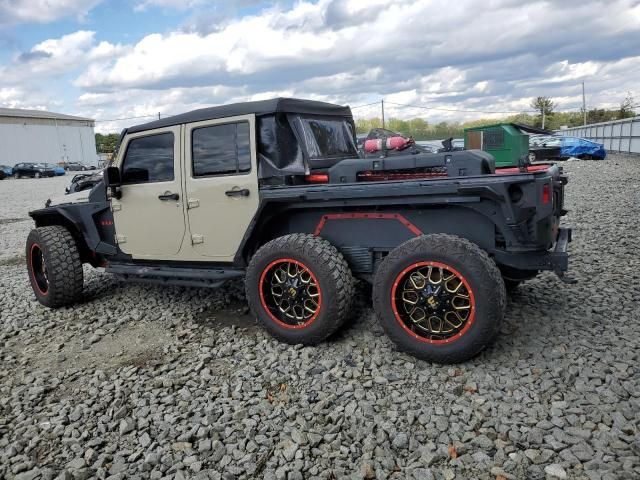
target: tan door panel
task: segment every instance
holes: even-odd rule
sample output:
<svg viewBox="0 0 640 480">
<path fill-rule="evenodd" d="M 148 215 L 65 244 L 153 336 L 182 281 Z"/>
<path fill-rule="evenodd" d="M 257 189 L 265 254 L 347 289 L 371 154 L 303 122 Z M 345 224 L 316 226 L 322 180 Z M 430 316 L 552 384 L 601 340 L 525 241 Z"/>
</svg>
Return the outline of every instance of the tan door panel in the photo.
<svg viewBox="0 0 640 480">
<path fill-rule="evenodd" d="M 257 173 L 255 126 L 255 115 L 250 115 L 240 116 L 194 123 L 185 126 L 185 186 L 188 204 L 187 215 L 190 234 L 189 240 L 194 251 L 200 256 L 223 262 L 232 261 L 247 229 L 258 208 L 259 202 L 259 195 Z M 199 177 L 195 175 L 192 156 L 192 133 L 197 129 L 235 123 L 248 123 L 250 160 L 251 166 L 250 171 L 245 173 L 236 173 L 214 174 Z M 228 140 L 235 142 L 234 137 Z"/>
<path fill-rule="evenodd" d="M 130 135 L 126 137 L 126 143 L 121 146 L 117 164 L 123 173 L 123 164 L 127 151 L 134 140 L 169 133 L 173 134 L 173 179 L 154 182 L 123 184 L 121 188 L 121 199 L 111 199 L 117 241 L 120 249 L 134 258 L 164 260 L 177 258 L 181 249 L 186 230 L 182 184 L 181 145 L 181 126 L 174 126 Z M 148 155 L 151 170 L 153 166 L 153 154 Z"/>
</svg>

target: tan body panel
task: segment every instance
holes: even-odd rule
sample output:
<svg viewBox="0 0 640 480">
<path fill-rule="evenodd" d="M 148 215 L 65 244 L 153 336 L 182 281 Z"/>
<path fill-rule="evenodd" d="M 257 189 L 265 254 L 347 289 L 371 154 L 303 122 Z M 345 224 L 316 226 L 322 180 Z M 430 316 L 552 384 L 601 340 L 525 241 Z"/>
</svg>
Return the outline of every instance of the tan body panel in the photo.
<svg viewBox="0 0 640 480">
<path fill-rule="evenodd" d="M 186 231 L 183 202 L 182 182 L 181 147 L 182 142 L 180 125 L 127 136 L 121 148 L 116 164 L 120 169 L 130 141 L 137 138 L 171 132 L 174 136 L 174 180 L 170 181 L 122 185 L 120 199 L 112 199 L 111 203 L 116 231 L 116 240 L 121 250 L 134 258 L 145 259 L 171 259 L 178 255 L 181 249 Z M 161 201 L 158 196 L 169 192 L 180 194 L 178 201 Z"/>
<path fill-rule="evenodd" d="M 168 132 L 174 132 L 174 180 L 169 182 L 153 182 L 121 186 L 121 199 L 111 199 L 117 241 L 121 250 L 136 259 L 155 260 L 232 262 L 244 235 L 259 206 L 255 128 L 255 115 L 237 116 L 156 129 L 127 135 L 114 164 L 121 169 L 128 144 L 133 139 Z M 251 171 L 247 173 L 194 178 L 192 174 L 191 145 L 191 131 L 196 128 L 238 122 L 249 122 L 250 139 Z M 249 196 L 229 197 L 224 192 L 236 189 L 249 189 Z M 179 200 L 162 201 L 157 197 L 168 192 L 179 194 Z"/>
<path fill-rule="evenodd" d="M 191 236 L 192 249 L 201 257 L 210 257 L 210 260 L 225 262 L 232 261 L 246 231 L 258 208 L 259 202 L 255 129 L 255 115 L 244 115 L 187 124 L 184 133 L 185 143 L 184 168 L 185 188 L 190 208 L 187 209 L 188 224 Z M 208 176 L 197 178 L 193 176 L 191 152 L 192 131 L 198 128 L 240 122 L 249 122 L 251 170 L 246 173 Z M 226 191 L 247 189 L 250 195 L 231 197 L 226 195 Z"/>
</svg>

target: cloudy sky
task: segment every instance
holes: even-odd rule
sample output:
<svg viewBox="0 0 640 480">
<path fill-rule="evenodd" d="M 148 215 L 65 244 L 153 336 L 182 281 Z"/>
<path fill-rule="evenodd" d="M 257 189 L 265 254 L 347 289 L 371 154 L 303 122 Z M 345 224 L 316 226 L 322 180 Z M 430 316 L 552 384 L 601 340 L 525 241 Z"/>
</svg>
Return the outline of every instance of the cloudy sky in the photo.
<svg viewBox="0 0 640 480">
<path fill-rule="evenodd" d="M 640 104 L 640 0 L 568 0 L 542 1 L 502 0 L 469 1 L 427 0 L 306 0 L 267 2 L 255 0 L 0 0 L 0 107 L 45 109 L 95 118 L 98 132 L 117 131 L 124 126 L 144 122 L 146 118 L 114 121 L 110 120 L 160 114 L 165 116 L 204 106 L 277 96 L 305 97 L 358 106 L 385 99 L 387 115 L 405 118 L 421 117 L 431 122 L 489 117 L 486 112 L 516 112 L 528 110 L 532 96 L 551 96 L 562 110 L 581 106 L 581 82 L 585 80 L 588 107 L 618 106 L 629 90 Z M 354 108 L 356 116 L 368 117 L 378 115 L 379 105 Z M 402 107 L 396 104 L 418 105 L 432 109 Z"/>
</svg>

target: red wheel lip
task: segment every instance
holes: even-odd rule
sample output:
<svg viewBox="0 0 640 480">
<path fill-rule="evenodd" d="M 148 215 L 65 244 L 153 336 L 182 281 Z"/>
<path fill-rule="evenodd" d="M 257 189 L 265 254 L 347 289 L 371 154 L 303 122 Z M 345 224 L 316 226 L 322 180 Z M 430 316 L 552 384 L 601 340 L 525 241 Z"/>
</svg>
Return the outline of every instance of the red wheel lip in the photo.
<svg viewBox="0 0 640 480">
<path fill-rule="evenodd" d="M 315 322 L 322 308 L 322 290 L 318 281 L 313 271 L 302 262 L 289 258 L 280 258 L 270 262 L 263 270 L 259 282 L 258 287 L 261 304 L 263 309 L 275 323 L 284 328 L 294 330 L 300 330 L 308 327 Z M 283 322 L 274 316 L 268 307 L 265 300 L 263 290 L 264 279 L 273 266 L 279 263 L 286 263 L 284 262 L 294 263 L 307 270 L 318 287 L 318 308 L 314 315 L 306 322 L 301 325 L 291 325 Z"/>
<path fill-rule="evenodd" d="M 474 322 L 476 309 L 475 304 L 475 298 L 474 293 L 464 276 L 456 269 L 444 263 L 435 261 L 422 261 L 413 263 L 400 272 L 395 278 L 391 293 L 391 304 L 395 319 L 405 331 L 413 338 L 421 342 L 436 345 L 443 345 L 450 344 L 460 339 L 471 327 Z M 402 320 L 398 312 L 395 299 L 396 290 L 400 281 L 406 273 L 413 269 L 422 266 L 434 266 L 440 268 L 444 268 L 452 272 L 459 277 L 469 293 L 471 304 L 471 311 L 470 316 L 462 330 L 450 338 L 439 340 L 427 339 L 411 331 Z"/>
<path fill-rule="evenodd" d="M 41 246 L 37 243 L 33 243 L 31 246 L 28 261 L 28 265 L 32 280 L 32 283 L 35 287 L 40 295 L 44 296 L 48 296 L 48 288 L 46 292 L 41 290 L 36 277 L 33 265 L 33 253 L 36 248 L 42 252 Z"/>
</svg>

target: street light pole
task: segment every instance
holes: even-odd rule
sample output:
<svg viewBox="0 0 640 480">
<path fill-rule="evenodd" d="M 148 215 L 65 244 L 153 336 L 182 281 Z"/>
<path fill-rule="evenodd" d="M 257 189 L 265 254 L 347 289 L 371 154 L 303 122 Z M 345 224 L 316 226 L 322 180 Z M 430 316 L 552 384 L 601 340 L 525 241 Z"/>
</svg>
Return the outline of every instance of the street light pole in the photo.
<svg viewBox="0 0 640 480">
<path fill-rule="evenodd" d="M 583 109 L 583 126 L 586 126 L 587 124 L 587 114 L 586 110 L 585 91 L 585 84 L 583 80 L 582 85 L 582 89 Z"/>
<path fill-rule="evenodd" d="M 385 100 L 381 99 L 381 104 L 382 122 L 382 128 L 385 128 L 385 122 L 384 105 L 384 101 Z"/>
</svg>

